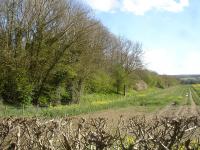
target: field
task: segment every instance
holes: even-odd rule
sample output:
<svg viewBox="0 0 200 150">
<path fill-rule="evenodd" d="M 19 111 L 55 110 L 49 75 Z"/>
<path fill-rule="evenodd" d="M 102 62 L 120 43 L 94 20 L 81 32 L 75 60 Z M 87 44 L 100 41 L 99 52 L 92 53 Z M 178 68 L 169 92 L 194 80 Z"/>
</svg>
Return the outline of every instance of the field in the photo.
<svg viewBox="0 0 200 150">
<path fill-rule="evenodd" d="M 0 116 L 3 117 L 7 116 L 30 117 L 36 116 L 39 117 L 44 117 L 51 118 L 69 116 L 99 116 L 95 114 L 100 114 L 104 115 L 106 112 L 110 112 L 107 114 L 117 114 L 119 117 L 121 112 L 122 115 L 133 114 L 157 114 L 161 115 L 162 114 L 166 114 L 166 111 L 172 112 L 176 110 L 180 113 L 185 112 L 185 110 L 190 111 L 190 107 L 193 107 L 193 104 L 199 104 L 199 100 L 197 98 L 196 92 L 189 86 L 184 86 L 180 85 L 182 86 L 177 86 L 166 89 L 149 89 L 145 91 L 139 92 L 134 91 L 130 92 L 125 96 L 113 94 L 108 95 L 104 94 L 98 94 L 84 95 L 80 104 L 75 104 L 67 106 L 62 106 L 62 105 L 55 107 L 41 108 L 37 108 L 32 106 L 28 106 L 23 108 L 15 108 L 10 106 L 0 105 Z M 194 97 L 194 103 L 191 97 Z"/>
<path fill-rule="evenodd" d="M 111 95 L 99 94 L 85 95 L 82 99 L 81 103 L 76 105 L 62 106 L 46 108 L 36 108 L 32 107 L 22 108 L 14 108 L 10 106 L 1 105 L 0 114 L 1 112 L 0 123 L 0 148 L 7 149 L 65 149 L 69 150 L 76 149 L 94 149 L 98 150 L 111 149 L 122 149 L 126 150 L 141 149 L 161 149 L 165 150 L 174 149 L 174 150 L 199 149 L 200 144 L 199 139 L 200 128 L 199 109 L 200 100 L 198 95 L 199 89 L 199 85 L 188 86 L 181 85 L 164 89 L 149 89 L 145 91 L 139 92 L 134 91 L 129 93 L 125 96 L 120 96 L 115 94 Z"/>
</svg>

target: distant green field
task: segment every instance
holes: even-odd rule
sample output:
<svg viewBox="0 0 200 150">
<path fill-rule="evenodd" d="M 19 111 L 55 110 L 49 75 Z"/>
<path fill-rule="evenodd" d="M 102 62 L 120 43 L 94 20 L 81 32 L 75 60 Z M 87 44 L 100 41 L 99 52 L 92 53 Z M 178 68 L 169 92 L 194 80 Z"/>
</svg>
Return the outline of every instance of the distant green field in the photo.
<svg viewBox="0 0 200 150">
<path fill-rule="evenodd" d="M 156 109 L 161 108 L 173 102 L 175 102 L 179 105 L 186 104 L 185 98 L 185 94 L 188 90 L 188 86 L 176 86 L 166 89 L 149 89 L 145 91 L 140 92 L 132 91 L 128 92 L 126 96 L 114 94 L 91 94 L 83 96 L 81 101 L 80 104 L 75 104 L 63 106 L 61 105 L 56 107 L 42 108 L 38 108 L 31 106 L 29 106 L 25 108 L 17 108 L 9 106 L 6 106 L 2 104 L 0 106 L 0 115 L 1 117 L 8 116 L 19 116 L 30 117 L 34 116 L 41 117 L 53 117 L 74 116 L 76 115 L 90 113 L 102 110 L 113 109 L 123 108 L 135 106 L 141 106 L 148 109 L 149 111 L 153 111 Z"/>
</svg>

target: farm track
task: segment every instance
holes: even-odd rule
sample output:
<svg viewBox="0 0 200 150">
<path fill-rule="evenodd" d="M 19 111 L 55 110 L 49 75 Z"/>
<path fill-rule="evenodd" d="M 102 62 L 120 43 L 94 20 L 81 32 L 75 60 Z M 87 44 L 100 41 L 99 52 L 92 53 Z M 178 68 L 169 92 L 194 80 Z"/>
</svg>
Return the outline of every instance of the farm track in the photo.
<svg viewBox="0 0 200 150">
<path fill-rule="evenodd" d="M 179 106 L 172 104 L 168 105 L 164 108 L 157 112 L 155 112 L 159 115 L 157 116 L 164 117 L 174 117 L 191 116 L 196 116 L 200 115 L 199 107 L 196 104 L 193 99 L 192 93 L 190 88 L 188 91 L 189 92 L 185 94 L 188 96 L 185 97 L 185 101 L 184 103 L 186 104 Z M 187 103 L 188 101 L 190 105 L 186 105 Z"/>
<path fill-rule="evenodd" d="M 188 89 L 186 93 L 184 93 L 185 96 L 183 104 L 179 105 L 173 103 L 168 105 L 161 109 L 151 113 L 147 112 L 144 107 L 142 108 L 136 108 L 132 107 L 123 109 L 113 110 L 108 110 L 91 114 L 81 115 L 81 117 L 91 118 L 102 117 L 111 118 L 112 122 L 115 122 L 115 120 L 118 120 L 120 116 L 124 116 L 125 118 L 129 118 L 135 116 L 144 116 L 149 119 L 151 119 L 157 117 L 181 117 L 185 116 L 188 117 L 195 116 L 199 116 L 200 114 L 200 112 L 199 107 L 198 107 L 193 99 L 191 89 Z"/>
<path fill-rule="evenodd" d="M 198 105 L 197 106 L 193 98 L 191 90 L 190 91 L 190 95 L 191 103 L 191 107 L 193 111 L 193 114 L 196 115 L 200 115 L 200 111 Z"/>
</svg>

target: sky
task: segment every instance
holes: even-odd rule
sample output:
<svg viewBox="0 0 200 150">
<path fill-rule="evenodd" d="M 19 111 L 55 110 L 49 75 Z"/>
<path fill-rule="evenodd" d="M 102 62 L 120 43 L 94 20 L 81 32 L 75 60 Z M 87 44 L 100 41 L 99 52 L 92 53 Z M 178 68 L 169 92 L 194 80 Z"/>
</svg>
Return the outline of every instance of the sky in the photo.
<svg viewBox="0 0 200 150">
<path fill-rule="evenodd" d="M 86 3 L 94 10 L 97 19 L 101 20 L 101 21 L 110 31 L 116 35 L 122 36 L 127 38 L 133 41 L 137 41 L 142 43 L 144 52 L 143 58 L 147 68 L 151 70 L 155 71 L 160 74 L 168 74 L 172 75 L 177 74 L 200 74 L 200 0 L 82 0 Z"/>
</svg>

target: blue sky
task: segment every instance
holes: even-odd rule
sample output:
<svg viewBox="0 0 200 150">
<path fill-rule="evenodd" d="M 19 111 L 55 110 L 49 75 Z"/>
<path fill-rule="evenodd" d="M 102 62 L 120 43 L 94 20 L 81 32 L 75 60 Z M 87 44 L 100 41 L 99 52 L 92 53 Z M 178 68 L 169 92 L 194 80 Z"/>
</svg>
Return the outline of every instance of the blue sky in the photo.
<svg viewBox="0 0 200 150">
<path fill-rule="evenodd" d="M 105 26 L 112 32 L 117 35 L 125 37 L 134 41 L 138 41 L 143 44 L 143 48 L 145 53 L 143 58 L 148 69 L 153 70 L 161 74 L 200 74 L 200 0 L 83 0 L 90 6 L 94 9 L 97 19 L 100 19 Z"/>
</svg>

